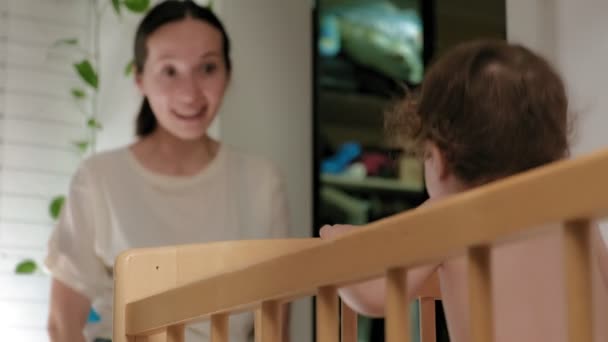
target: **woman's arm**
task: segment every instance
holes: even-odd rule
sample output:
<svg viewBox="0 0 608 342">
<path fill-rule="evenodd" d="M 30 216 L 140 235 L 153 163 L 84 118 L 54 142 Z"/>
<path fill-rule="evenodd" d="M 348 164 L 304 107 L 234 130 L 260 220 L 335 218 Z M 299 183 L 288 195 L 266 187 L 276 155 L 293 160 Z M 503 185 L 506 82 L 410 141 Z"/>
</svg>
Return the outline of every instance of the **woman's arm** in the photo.
<svg viewBox="0 0 608 342">
<path fill-rule="evenodd" d="M 50 308 L 48 322 L 48 331 L 51 342 L 85 342 L 83 331 L 91 306 L 90 300 L 81 294 L 69 287 L 57 279 L 53 279 L 51 293 Z"/>
</svg>

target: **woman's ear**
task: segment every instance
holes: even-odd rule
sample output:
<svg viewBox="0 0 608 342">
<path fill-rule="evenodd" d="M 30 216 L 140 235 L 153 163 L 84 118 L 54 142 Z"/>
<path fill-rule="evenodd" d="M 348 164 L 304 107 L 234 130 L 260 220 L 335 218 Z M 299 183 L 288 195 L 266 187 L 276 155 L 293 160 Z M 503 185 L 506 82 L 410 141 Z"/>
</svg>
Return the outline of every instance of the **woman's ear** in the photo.
<svg viewBox="0 0 608 342">
<path fill-rule="evenodd" d="M 143 95 L 144 94 L 143 87 L 142 73 L 135 65 L 134 68 L 134 81 L 141 95 L 142 94 Z"/>
</svg>

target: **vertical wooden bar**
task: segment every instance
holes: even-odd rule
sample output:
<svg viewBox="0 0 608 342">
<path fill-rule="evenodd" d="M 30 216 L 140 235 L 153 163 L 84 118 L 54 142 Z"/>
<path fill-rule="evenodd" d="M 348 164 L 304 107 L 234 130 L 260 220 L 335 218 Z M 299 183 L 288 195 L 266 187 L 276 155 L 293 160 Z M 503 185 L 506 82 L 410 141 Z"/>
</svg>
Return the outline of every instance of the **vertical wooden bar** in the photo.
<svg viewBox="0 0 608 342">
<path fill-rule="evenodd" d="M 280 303 L 276 301 L 267 301 L 262 303 L 261 308 L 256 312 L 255 319 L 255 342 L 280 342 L 282 338 L 281 335 L 281 327 L 282 321 Z"/>
<path fill-rule="evenodd" d="M 211 316 L 211 342 L 229 342 L 229 316 L 226 314 L 219 314 Z"/>
<path fill-rule="evenodd" d="M 491 281 L 490 248 L 486 246 L 471 247 L 468 252 L 468 275 L 469 299 L 471 326 L 471 342 L 486 342 L 493 341 L 493 321 L 492 304 Z"/>
<path fill-rule="evenodd" d="M 281 339 L 281 341 L 285 341 L 283 340 L 290 341 L 289 336 L 290 318 L 289 311 L 290 307 L 288 302 L 281 302 L 279 306 L 280 327 L 279 331 L 279 335 Z"/>
<path fill-rule="evenodd" d="M 358 316 L 356 312 L 343 302 L 341 302 L 341 342 L 358 342 Z"/>
<path fill-rule="evenodd" d="M 591 222 L 588 220 L 578 220 L 567 222 L 563 230 L 564 234 L 565 263 L 566 273 L 568 320 L 568 341 L 572 342 L 587 341 L 592 341 L 592 293 L 590 259 L 590 242 Z"/>
<path fill-rule="evenodd" d="M 429 297 L 421 297 L 419 305 L 420 329 L 420 342 L 436 342 L 436 319 L 435 302 L 435 298 Z"/>
<path fill-rule="evenodd" d="M 317 335 L 317 342 L 339 342 L 340 335 L 339 332 L 339 300 L 336 287 L 330 286 L 319 288 L 319 290 L 316 298 L 316 309 L 317 315 L 316 319 Z"/>
<path fill-rule="evenodd" d="M 185 325 L 181 324 L 175 326 L 171 326 L 165 329 L 160 330 L 153 334 L 143 337 L 137 337 L 133 340 L 136 342 L 185 342 Z"/>
<path fill-rule="evenodd" d="M 184 342 L 185 340 L 185 325 L 181 324 L 181 325 L 172 326 L 167 329 L 168 342 Z"/>
<path fill-rule="evenodd" d="M 389 342 L 409 342 L 411 337 L 410 332 L 410 326 L 409 303 L 407 296 L 406 269 L 402 268 L 398 268 L 387 271 L 386 296 L 386 308 L 385 327 L 386 340 Z"/>
<path fill-rule="evenodd" d="M 254 342 L 262 342 L 262 333 L 261 335 L 262 329 L 262 311 L 261 307 L 257 309 L 256 308 L 254 315 Z"/>
</svg>

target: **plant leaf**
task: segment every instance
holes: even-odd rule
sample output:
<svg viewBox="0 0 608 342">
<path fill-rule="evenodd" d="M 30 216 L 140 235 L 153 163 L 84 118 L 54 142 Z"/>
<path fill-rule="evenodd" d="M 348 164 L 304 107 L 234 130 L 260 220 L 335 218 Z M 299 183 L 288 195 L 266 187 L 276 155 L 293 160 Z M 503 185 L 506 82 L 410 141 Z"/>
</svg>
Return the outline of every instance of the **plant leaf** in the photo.
<svg viewBox="0 0 608 342">
<path fill-rule="evenodd" d="M 119 0 L 112 0 L 112 3 L 114 10 L 118 16 L 121 16 L 121 9 Z"/>
<path fill-rule="evenodd" d="M 78 39 L 76 38 L 68 38 L 64 39 L 61 39 L 54 42 L 53 46 L 58 47 L 56 46 L 67 45 L 71 45 L 73 46 L 78 45 Z"/>
<path fill-rule="evenodd" d="M 134 67 L 134 61 L 132 60 L 128 62 L 128 63 L 125 67 L 124 72 L 125 76 L 130 76 L 132 74 Z"/>
<path fill-rule="evenodd" d="M 98 77 L 96 72 L 91 64 L 88 60 L 84 60 L 79 63 L 73 64 L 77 72 L 82 79 L 84 81 L 88 84 L 95 89 L 98 89 Z"/>
<path fill-rule="evenodd" d="M 15 270 L 15 273 L 20 274 L 33 274 L 38 268 L 36 262 L 30 259 L 22 261 L 18 264 Z"/>
<path fill-rule="evenodd" d="M 83 89 L 79 88 L 72 88 L 71 91 L 72 96 L 76 99 L 83 99 L 86 97 L 86 93 Z"/>
<path fill-rule="evenodd" d="M 149 7 L 150 3 L 150 0 L 124 0 L 124 4 L 130 11 L 138 13 L 142 13 L 146 11 Z"/>
<path fill-rule="evenodd" d="M 102 128 L 102 126 L 95 118 L 91 118 L 87 121 L 87 125 L 89 128 L 96 129 L 98 129 L 97 130 Z"/>
<path fill-rule="evenodd" d="M 90 142 L 88 141 L 84 141 L 74 141 L 73 144 L 76 147 L 83 153 L 87 150 L 90 144 Z"/>
<path fill-rule="evenodd" d="M 65 202 L 65 196 L 61 195 L 59 195 L 52 199 L 52 200 L 49 206 L 49 212 L 52 218 L 56 220 L 59 216 L 62 208 Z"/>
</svg>

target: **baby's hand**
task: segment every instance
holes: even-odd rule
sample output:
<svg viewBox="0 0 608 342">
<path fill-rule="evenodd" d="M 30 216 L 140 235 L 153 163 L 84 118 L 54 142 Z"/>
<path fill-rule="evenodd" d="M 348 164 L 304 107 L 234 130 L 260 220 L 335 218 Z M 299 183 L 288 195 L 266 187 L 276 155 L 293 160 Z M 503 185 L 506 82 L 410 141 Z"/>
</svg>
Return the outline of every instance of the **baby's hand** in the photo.
<svg viewBox="0 0 608 342">
<path fill-rule="evenodd" d="M 356 229 L 360 229 L 362 226 L 346 225 L 324 225 L 320 230 L 320 237 L 325 240 L 331 239 L 342 235 L 352 231 Z M 439 200 L 439 198 L 435 198 L 433 199 L 429 199 L 422 203 L 419 207 L 427 206 Z"/>
<path fill-rule="evenodd" d="M 326 225 L 321 228 L 320 233 L 320 237 L 325 240 L 331 239 L 344 234 L 352 231 L 361 227 L 350 225 Z"/>
</svg>

